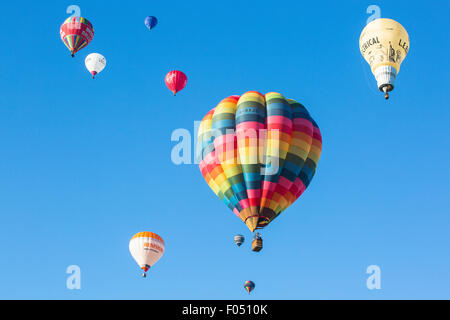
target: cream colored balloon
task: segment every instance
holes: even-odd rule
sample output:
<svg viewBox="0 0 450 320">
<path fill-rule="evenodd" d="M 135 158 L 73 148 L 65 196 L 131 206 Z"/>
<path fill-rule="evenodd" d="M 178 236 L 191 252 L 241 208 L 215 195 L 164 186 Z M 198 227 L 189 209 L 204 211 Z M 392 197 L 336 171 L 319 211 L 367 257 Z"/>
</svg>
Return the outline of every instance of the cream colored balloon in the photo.
<svg viewBox="0 0 450 320">
<path fill-rule="evenodd" d="M 139 232 L 133 236 L 129 243 L 129 249 L 131 254 L 140 267 L 144 270 L 143 277 L 145 277 L 148 269 L 156 263 L 160 259 L 163 254 L 165 249 L 165 245 L 163 239 L 158 235 L 154 233 L 150 232 Z"/>
<path fill-rule="evenodd" d="M 389 92 L 393 90 L 396 77 L 399 72 L 401 64 L 405 58 L 409 50 L 410 43 L 408 34 L 401 24 L 391 19 L 381 18 L 372 21 L 364 28 L 360 36 L 359 44 L 361 53 L 370 66 L 373 73 L 376 79 L 379 90 L 385 92 L 387 100 Z"/>
<path fill-rule="evenodd" d="M 93 78 L 105 68 L 106 64 L 106 60 L 104 56 L 98 53 L 91 53 L 86 57 L 85 61 L 85 65 L 88 70 L 92 75 Z"/>
</svg>

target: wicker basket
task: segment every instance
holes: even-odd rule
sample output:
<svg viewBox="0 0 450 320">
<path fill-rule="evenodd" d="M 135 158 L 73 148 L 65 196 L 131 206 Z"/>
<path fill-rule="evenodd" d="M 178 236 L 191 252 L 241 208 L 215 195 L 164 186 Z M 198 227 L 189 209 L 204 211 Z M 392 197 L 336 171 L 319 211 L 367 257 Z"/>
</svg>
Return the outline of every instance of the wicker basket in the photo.
<svg viewBox="0 0 450 320">
<path fill-rule="evenodd" d="M 260 238 L 258 239 L 254 239 L 252 243 L 252 251 L 258 252 L 262 249 L 263 245 L 262 239 Z"/>
</svg>

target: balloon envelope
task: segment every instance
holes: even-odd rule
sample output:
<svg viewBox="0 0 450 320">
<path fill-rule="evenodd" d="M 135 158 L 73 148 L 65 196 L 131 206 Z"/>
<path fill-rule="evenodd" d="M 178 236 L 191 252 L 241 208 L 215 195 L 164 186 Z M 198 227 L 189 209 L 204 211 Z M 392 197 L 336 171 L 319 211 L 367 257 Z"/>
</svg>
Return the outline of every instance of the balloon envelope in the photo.
<svg viewBox="0 0 450 320">
<path fill-rule="evenodd" d="M 153 16 L 149 16 L 147 17 L 146 17 L 144 22 L 147 28 L 150 30 L 156 26 L 158 22 L 157 18 Z"/>
<path fill-rule="evenodd" d="M 159 260 L 164 253 L 165 245 L 163 240 L 160 236 L 155 233 L 149 232 L 139 232 L 133 236 L 129 243 L 129 249 L 131 254 L 137 263 L 145 272 Z"/>
<path fill-rule="evenodd" d="M 250 91 L 241 96 L 231 96 L 223 100 L 203 118 L 199 128 L 198 137 L 197 158 L 202 175 L 215 194 L 244 222 L 251 231 L 265 227 L 294 202 L 308 187 L 315 173 L 322 149 L 322 138 L 319 128 L 304 106 L 294 100 L 285 98 L 279 93 L 271 92 L 264 95 L 255 91 Z"/>
<path fill-rule="evenodd" d="M 73 57 L 76 52 L 77 52 L 88 45 L 92 40 L 94 36 L 94 30 L 92 25 L 86 18 L 73 16 L 65 20 L 60 29 L 60 36 L 63 42 L 70 51 Z"/>
<path fill-rule="evenodd" d="M 85 65 L 88 70 L 92 75 L 93 78 L 105 68 L 106 64 L 106 60 L 104 56 L 98 53 L 91 53 L 86 57 L 85 61 Z"/>
<path fill-rule="evenodd" d="M 401 64 L 405 58 L 409 50 L 409 35 L 403 26 L 395 20 L 384 18 L 378 18 L 367 24 L 361 33 L 359 41 L 360 51 L 364 58 L 370 66 L 373 73 L 375 73 L 375 69 L 381 66 L 391 66 L 395 68 L 398 74 Z"/>
<path fill-rule="evenodd" d="M 187 83 L 187 77 L 183 72 L 176 70 L 175 70 L 168 72 L 165 78 L 165 82 L 170 91 L 172 91 L 174 95 L 185 87 Z"/>
<path fill-rule="evenodd" d="M 244 287 L 246 291 L 250 294 L 250 293 L 255 287 L 255 286 L 254 282 L 250 281 L 246 281 L 244 284 Z"/>
</svg>

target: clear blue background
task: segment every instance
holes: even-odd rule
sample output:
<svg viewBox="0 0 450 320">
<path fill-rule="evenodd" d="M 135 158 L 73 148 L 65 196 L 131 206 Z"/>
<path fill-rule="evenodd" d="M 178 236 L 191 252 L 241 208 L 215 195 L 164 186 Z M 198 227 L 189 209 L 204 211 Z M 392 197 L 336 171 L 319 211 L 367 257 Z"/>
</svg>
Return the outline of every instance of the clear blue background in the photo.
<svg viewBox="0 0 450 320">
<path fill-rule="evenodd" d="M 5 2 L 2 7 L 0 69 L 0 299 L 347 299 L 450 298 L 449 171 L 449 82 L 448 1 L 232 1 L 149 1 Z M 184 127 L 193 133 L 195 120 L 199 120 L 224 97 L 249 91 L 278 91 L 305 104 L 322 129 L 324 145 L 317 173 L 307 192 L 263 232 L 264 250 L 257 254 L 250 251 L 250 231 L 216 197 L 204 181 L 196 164 L 175 166 L 171 160 L 173 130 Z M 359 51 L 358 38 L 369 16 L 365 9 L 371 4 L 380 5 L 382 17 L 395 18 L 409 31 L 411 46 L 389 101 L 385 101 Z M 134 233 L 145 230 L 156 232 L 166 240 L 166 252 L 145 280 L 128 252 L 128 241 Z M 73 3 L 80 6 L 82 15 L 92 22 L 96 32 L 92 43 L 72 58 L 59 37 L 59 27 L 68 15 L 65 8 Z M 164 75 L 172 69 L 184 70 L 188 77 L 188 86 L 174 98 L 165 86 Z M 84 66 L 84 57 L 93 51 L 106 55 L 107 68 L 93 81 Z M 381 290 L 366 289 L 366 268 L 373 264 L 381 266 Z M 81 267 L 81 290 L 66 289 L 66 268 L 73 264 Z M 158 16 L 159 25 L 150 32 L 143 26 L 146 15 Z M 238 249 L 232 241 L 237 232 L 245 235 L 248 241 Z M 245 280 L 253 280 L 257 287 L 249 297 L 242 287 Z"/>
</svg>

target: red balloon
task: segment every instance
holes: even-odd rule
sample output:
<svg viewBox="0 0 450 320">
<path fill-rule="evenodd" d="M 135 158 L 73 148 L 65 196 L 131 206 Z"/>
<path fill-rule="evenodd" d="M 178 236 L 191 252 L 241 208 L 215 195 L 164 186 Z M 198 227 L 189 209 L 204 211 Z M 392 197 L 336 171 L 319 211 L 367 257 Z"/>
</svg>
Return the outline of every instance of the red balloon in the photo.
<svg viewBox="0 0 450 320">
<path fill-rule="evenodd" d="M 168 73 L 165 78 L 165 82 L 168 88 L 172 91 L 174 95 L 185 87 L 187 83 L 187 76 L 182 72 L 177 70 L 173 70 Z"/>
<path fill-rule="evenodd" d="M 62 40 L 66 46 L 70 50 L 72 57 L 77 52 L 88 45 L 92 40 L 94 36 L 94 30 L 92 24 L 86 19 L 82 17 L 73 16 L 66 19 L 62 25 L 60 29 L 60 35 Z"/>
</svg>

